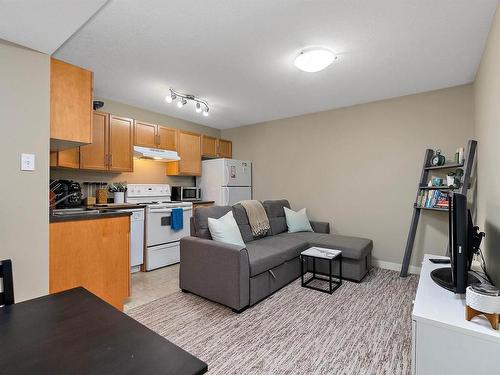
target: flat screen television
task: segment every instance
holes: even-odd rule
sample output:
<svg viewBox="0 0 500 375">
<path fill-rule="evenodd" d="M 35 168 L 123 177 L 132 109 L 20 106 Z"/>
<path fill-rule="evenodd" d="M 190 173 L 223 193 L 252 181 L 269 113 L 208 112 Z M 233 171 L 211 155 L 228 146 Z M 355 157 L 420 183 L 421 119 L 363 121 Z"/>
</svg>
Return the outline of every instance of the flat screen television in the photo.
<svg viewBox="0 0 500 375">
<path fill-rule="evenodd" d="M 467 286 L 476 283 L 480 283 L 479 279 L 469 271 L 472 263 L 474 253 L 478 251 L 481 240 L 485 233 L 478 233 L 478 228 L 473 225 L 471 214 L 467 207 L 467 197 L 459 193 L 452 193 L 449 204 L 449 247 L 451 267 L 438 268 L 431 272 L 432 279 L 439 285 L 444 288 L 459 294 L 465 293 Z"/>
</svg>

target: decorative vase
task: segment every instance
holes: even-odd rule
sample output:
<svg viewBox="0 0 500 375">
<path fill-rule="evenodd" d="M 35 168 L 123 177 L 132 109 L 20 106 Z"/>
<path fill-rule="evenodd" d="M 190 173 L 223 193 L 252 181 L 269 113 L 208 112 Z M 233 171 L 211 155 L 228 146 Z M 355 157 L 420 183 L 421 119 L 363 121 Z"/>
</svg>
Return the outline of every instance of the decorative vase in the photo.
<svg viewBox="0 0 500 375">
<path fill-rule="evenodd" d="M 124 202 L 124 197 L 125 193 L 123 192 L 114 192 L 114 203 L 117 204 L 123 204 Z"/>
</svg>

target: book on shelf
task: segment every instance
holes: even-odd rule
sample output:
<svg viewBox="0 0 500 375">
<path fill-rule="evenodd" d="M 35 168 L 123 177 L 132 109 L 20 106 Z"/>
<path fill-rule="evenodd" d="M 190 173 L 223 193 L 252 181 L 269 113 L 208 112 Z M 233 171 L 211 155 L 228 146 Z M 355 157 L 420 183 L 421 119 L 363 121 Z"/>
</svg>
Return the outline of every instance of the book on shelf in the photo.
<svg viewBox="0 0 500 375">
<path fill-rule="evenodd" d="M 426 190 L 420 189 L 417 199 L 417 207 L 426 208 L 440 208 L 447 209 L 449 206 L 449 192 L 445 191 L 437 190 Z"/>
</svg>

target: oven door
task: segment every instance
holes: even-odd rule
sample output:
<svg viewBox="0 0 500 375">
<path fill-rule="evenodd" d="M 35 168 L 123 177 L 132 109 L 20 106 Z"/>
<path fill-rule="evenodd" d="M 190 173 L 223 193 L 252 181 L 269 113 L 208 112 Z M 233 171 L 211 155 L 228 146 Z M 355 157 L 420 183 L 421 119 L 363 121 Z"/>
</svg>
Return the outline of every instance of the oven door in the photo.
<svg viewBox="0 0 500 375">
<path fill-rule="evenodd" d="M 147 225 L 147 247 L 178 241 L 182 238 L 190 235 L 190 219 L 192 211 L 192 207 L 183 207 L 183 228 L 179 230 L 171 230 L 171 208 L 148 208 Z"/>
</svg>

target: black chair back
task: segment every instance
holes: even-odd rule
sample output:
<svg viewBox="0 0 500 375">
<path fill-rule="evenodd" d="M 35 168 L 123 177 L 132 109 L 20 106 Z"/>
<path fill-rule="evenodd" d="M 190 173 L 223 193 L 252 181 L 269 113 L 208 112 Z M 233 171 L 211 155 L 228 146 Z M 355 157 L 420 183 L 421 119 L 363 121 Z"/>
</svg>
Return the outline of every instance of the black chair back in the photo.
<svg viewBox="0 0 500 375">
<path fill-rule="evenodd" d="M 11 260 L 2 260 L 0 263 L 0 278 L 2 282 L 3 286 L 3 290 L 0 294 L 0 306 L 5 305 L 9 305 L 14 304 L 14 291 L 12 269 L 12 264 Z"/>
</svg>

